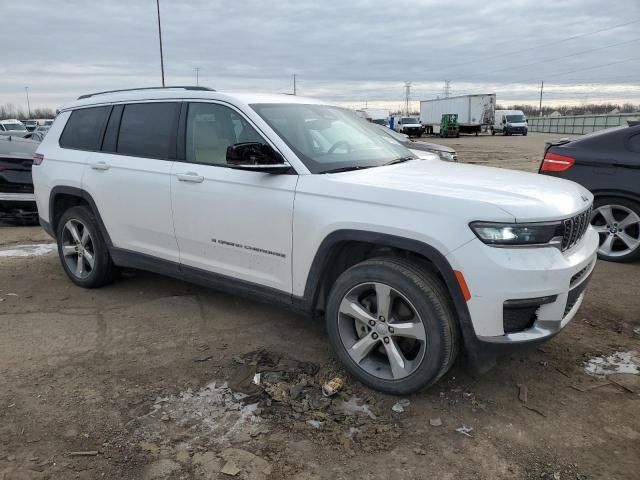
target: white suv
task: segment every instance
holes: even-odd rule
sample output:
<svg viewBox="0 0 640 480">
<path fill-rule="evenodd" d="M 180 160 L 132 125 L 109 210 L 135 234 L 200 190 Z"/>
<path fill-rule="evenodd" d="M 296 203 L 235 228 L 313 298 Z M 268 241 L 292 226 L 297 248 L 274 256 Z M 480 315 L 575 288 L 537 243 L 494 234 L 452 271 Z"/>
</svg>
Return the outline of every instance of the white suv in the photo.
<svg viewBox="0 0 640 480">
<path fill-rule="evenodd" d="M 310 99 L 284 95 L 225 94 L 197 86 L 109 92 L 87 95 L 63 108 L 36 153 L 33 170 L 36 197 L 42 225 L 57 241 L 62 265 L 72 282 L 84 287 L 98 287 L 112 280 L 119 267 L 144 269 L 286 305 L 303 311 L 324 313 L 330 342 L 350 373 L 370 387 L 392 393 L 406 393 L 433 384 L 449 369 L 461 347 L 480 371 L 494 364 L 496 355 L 513 346 L 531 345 L 551 338 L 575 316 L 595 263 L 599 235 L 589 226 L 592 195 L 576 183 L 533 174 L 423 159 L 351 112 Z"/>
</svg>

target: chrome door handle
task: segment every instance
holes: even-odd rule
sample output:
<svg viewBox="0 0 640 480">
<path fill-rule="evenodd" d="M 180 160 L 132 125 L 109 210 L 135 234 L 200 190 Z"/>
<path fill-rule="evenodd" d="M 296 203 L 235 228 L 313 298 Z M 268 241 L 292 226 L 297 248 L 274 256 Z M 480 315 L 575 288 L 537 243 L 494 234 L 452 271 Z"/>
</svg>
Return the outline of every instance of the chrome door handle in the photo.
<svg viewBox="0 0 640 480">
<path fill-rule="evenodd" d="M 97 162 L 93 163 L 90 165 L 92 169 L 96 170 L 105 171 L 109 169 L 110 169 L 110 165 L 103 161 L 99 161 L 101 162 Z"/>
<path fill-rule="evenodd" d="M 192 172 L 189 172 L 185 173 L 180 173 L 176 174 L 176 176 L 179 181 L 195 183 L 202 183 L 204 180 L 204 176 L 199 175 L 196 173 Z"/>
</svg>

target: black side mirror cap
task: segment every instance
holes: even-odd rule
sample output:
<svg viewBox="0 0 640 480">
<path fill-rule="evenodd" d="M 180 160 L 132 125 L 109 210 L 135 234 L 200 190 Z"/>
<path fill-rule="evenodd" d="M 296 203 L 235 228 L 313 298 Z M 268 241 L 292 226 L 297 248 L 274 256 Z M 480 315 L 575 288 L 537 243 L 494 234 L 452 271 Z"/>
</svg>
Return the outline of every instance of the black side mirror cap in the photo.
<svg viewBox="0 0 640 480">
<path fill-rule="evenodd" d="M 284 159 L 280 153 L 276 151 L 269 145 L 256 142 L 245 142 L 227 146 L 226 159 L 227 165 L 232 168 L 270 173 L 286 173 L 292 168 Z"/>
</svg>

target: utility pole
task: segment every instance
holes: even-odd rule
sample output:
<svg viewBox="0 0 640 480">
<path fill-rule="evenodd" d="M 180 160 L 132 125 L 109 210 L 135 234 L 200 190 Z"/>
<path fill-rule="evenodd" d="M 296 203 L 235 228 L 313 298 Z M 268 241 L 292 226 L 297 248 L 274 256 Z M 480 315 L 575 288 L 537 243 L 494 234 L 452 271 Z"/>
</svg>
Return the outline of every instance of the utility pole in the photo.
<svg viewBox="0 0 640 480">
<path fill-rule="evenodd" d="M 28 91 L 29 87 L 27 86 L 25 86 L 26 97 L 27 101 L 28 109 L 28 117 L 31 118 L 30 104 L 29 97 L 29 93 Z"/>
<path fill-rule="evenodd" d="M 296 75 L 294 72 L 293 77 L 293 95 L 295 96 L 297 94 L 296 87 Z"/>
<path fill-rule="evenodd" d="M 539 109 L 539 117 L 542 117 L 542 101 L 543 93 L 544 81 L 542 81 L 541 84 L 540 94 Z"/>
<path fill-rule="evenodd" d="M 450 94 L 450 80 L 445 80 L 444 92 L 444 96 L 445 98 L 449 98 Z"/>
<path fill-rule="evenodd" d="M 157 6 L 158 31 L 159 33 L 159 41 L 160 55 L 161 67 L 162 87 L 165 87 L 164 64 L 163 61 L 163 54 L 162 39 L 161 26 L 160 13 L 159 0 L 156 0 Z"/>
<path fill-rule="evenodd" d="M 194 69 L 196 76 L 196 86 L 199 86 L 199 75 L 200 67 L 194 67 Z"/>
<path fill-rule="evenodd" d="M 405 81 L 404 88 L 405 86 L 405 108 L 406 114 L 408 117 L 409 113 L 409 104 L 410 94 L 411 82 L 409 81 Z"/>
</svg>

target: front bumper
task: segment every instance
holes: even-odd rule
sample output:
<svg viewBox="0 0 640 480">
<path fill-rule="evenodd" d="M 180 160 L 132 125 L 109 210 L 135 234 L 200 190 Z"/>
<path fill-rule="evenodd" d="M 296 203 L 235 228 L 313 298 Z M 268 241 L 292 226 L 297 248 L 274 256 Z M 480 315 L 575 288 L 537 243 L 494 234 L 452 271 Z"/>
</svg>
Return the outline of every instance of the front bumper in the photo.
<svg viewBox="0 0 640 480">
<path fill-rule="evenodd" d="M 5 202 L 35 202 L 35 195 L 32 193 L 6 193 L 0 192 L 0 201 Z"/>
<path fill-rule="evenodd" d="M 579 243 L 569 251 L 563 252 L 553 247 L 531 248 L 497 248 L 488 246 L 475 239 L 449 254 L 448 259 L 454 269 L 462 272 L 471 293 L 471 298 L 467 303 L 474 334 L 473 340 L 485 345 L 519 345 L 540 343 L 549 339 L 563 329 L 575 316 L 583 300 L 585 290 L 595 266 L 599 235 L 590 227 Z M 546 298 L 535 311 L 533 322 L 521 331 L 505 333 L 505 305 L 521 300 L 525 301 L 538 298 Z"/>
</svg>

